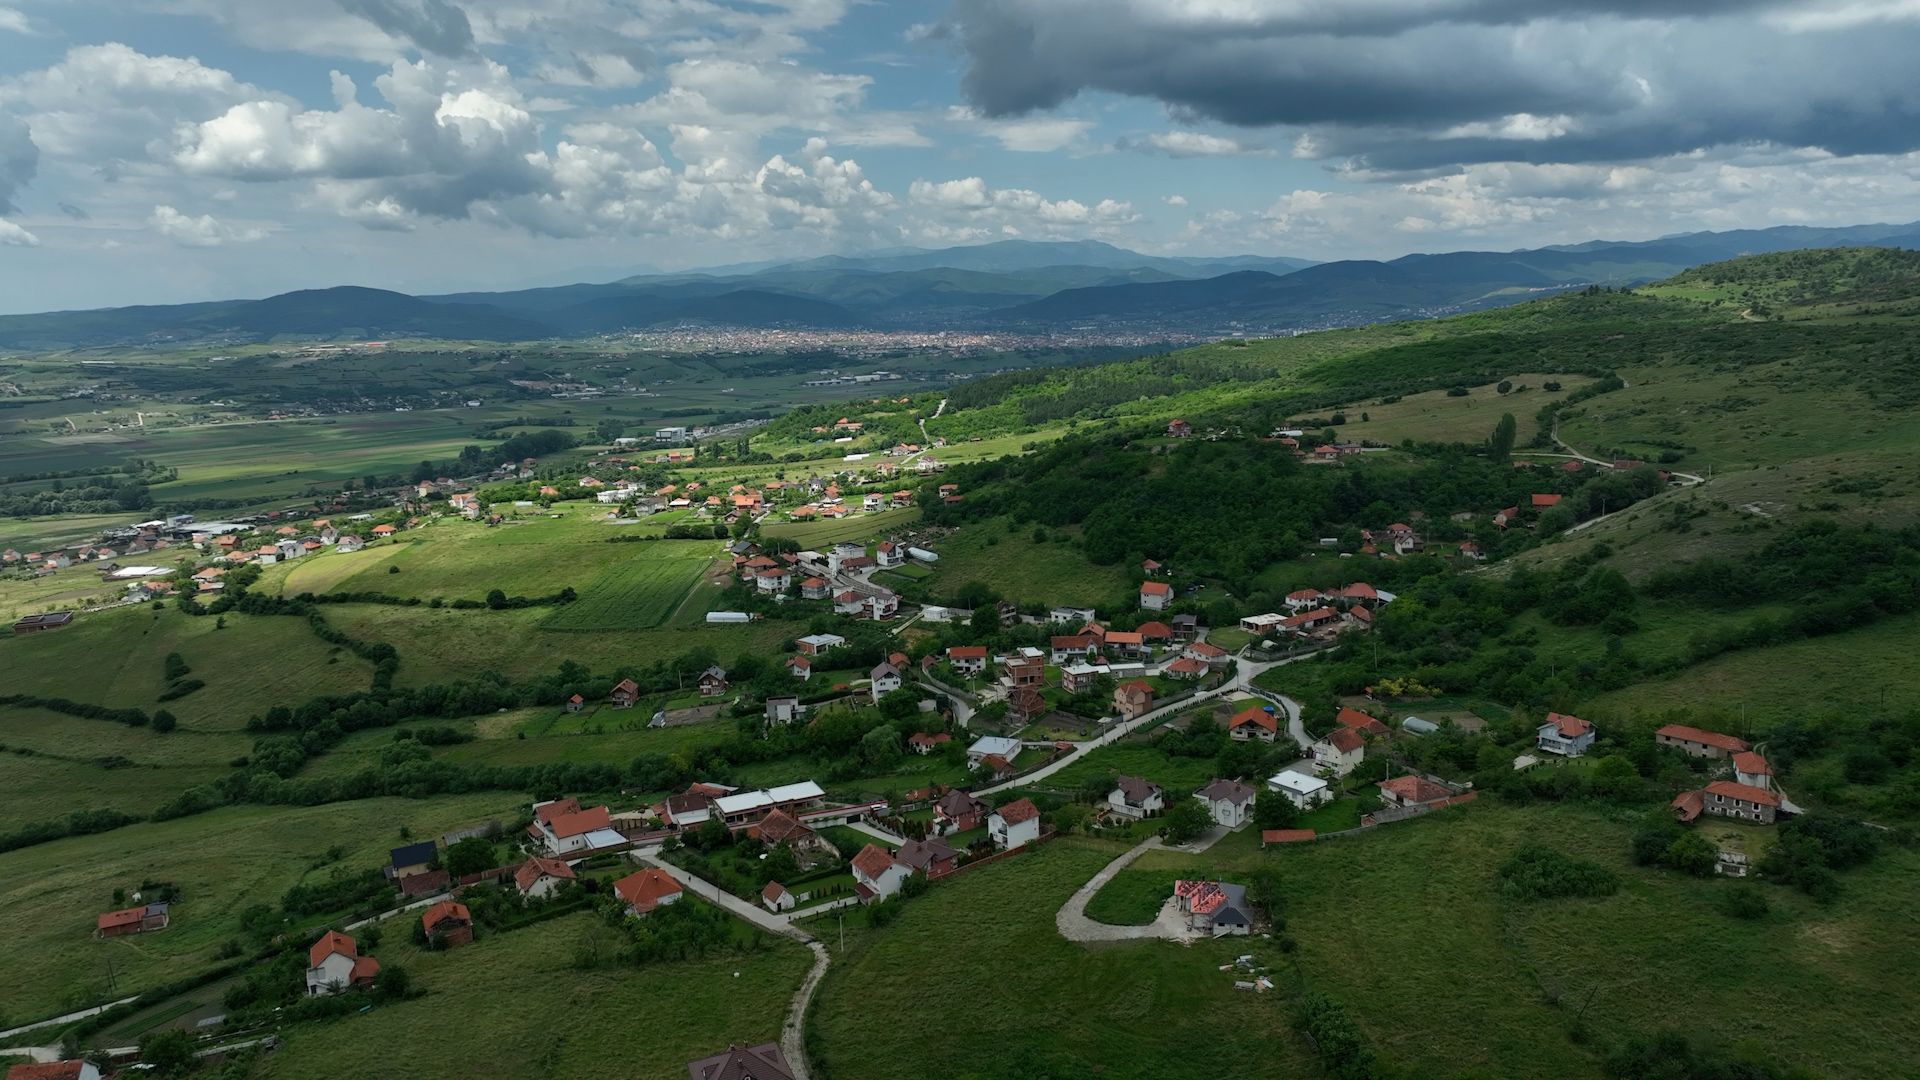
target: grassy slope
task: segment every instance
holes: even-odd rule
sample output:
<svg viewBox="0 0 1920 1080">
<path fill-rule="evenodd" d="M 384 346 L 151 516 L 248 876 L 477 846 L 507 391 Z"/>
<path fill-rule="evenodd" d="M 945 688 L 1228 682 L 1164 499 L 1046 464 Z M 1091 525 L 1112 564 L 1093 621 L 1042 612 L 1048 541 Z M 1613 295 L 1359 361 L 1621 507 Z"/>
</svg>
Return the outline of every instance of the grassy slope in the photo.
<svg viewBox="0 0 1920 1080">
<path fill-rule="evenodd" d="M 427 996 L 332 1023 L 295 1029 L 260 1074 L 267 1080 L 330 1080 L 341 1075 L 341 1062 L 354 1062 L 356 1075 L 407 1077 L 417 1080 L 531 1080 L 549 1077 L 619 1077 L 637 1080 L 684 1080 L 687 1061 L 723 1050 L 730 1044 L 750 1045 L 777 1039 L 788 1001 L 812 959 L 800 945 L 783 941 L 762 952 L 589 972 L 568 966 L 575 941 L 595 924 L 591 915 L 577 914 L 439 953 L 421 953 L 393 929 L 377 954 L 383 963 L 403 965 Z"/>
<path fill-rule="evenodd" d="M 106 997 L 106 963 L 112 957 L 122 994 L 178 978 L 211 966 L 220 943 L 239 934 L 238 913 L 256 903 L 276 905 L 284 891 L 310 873 L 309 863 L 336 843 L 347 848 L 342 865 L 355 871 L 383 864 L 388 849 L 401 843 L 397 829 L 405 823 L 417 838 L 511 813 L 526 800 L 510 792 L 421 800 L 380 799 L 310 808 L 236 807 L 165 823 L 142 824 L 91 837 L 72 838 L 0 854 L 0 923 L 10 929 L 0 940 L 0 1016 L 37 1017 Z M 173 882 L 183 890 L 172 928 L 164 932 L 103 941 L 91 937 L 96 915 L 110 909 L 113 888 L 137 889 L 144 879 Z"/>
<path fill-rule="evenodd" d="M 996 520 L 962 528 L 934 548 L 940 557 L 932 582 L 936 592 L 953 593 L 968 582 L 981 581 L 1006 597 L 1027 601 L 1084 606 L 1127 606 L 1134 588 L 1121 566 L 1096 566 L 1087 561 L 1076 546 L 1050 541 L 1039 545 L 1032 541 L 1032 527 L 1008 533 L 1004 520 Z M 998 543 L 988 544 L 988 537 L 997 537 Z"/>
<path fill-rule="evenodd" d="M 1409 437 L 1417 442 L 1478 443 L 1486 439 L 1504 412 L 1516 416 L 1517 445 L 1525 446 L 1539 430 L 1535 415 L 1541 407 L 1561 396 L 1542 390 L 1542 383 L 1551 379 L 1562 384 L 1562 394 L 1573 392 L 1594 381 L 1586 376 L 1521 373 L 1507 376 L 1516 386 L 1527 386 L 1529 390 L 1501 395 L 1494 384 L 1470 387 L 1466 396 L 1450 396 L 1444 389 L 1409 395 L 1392 404 L 1368 403 L 1354 406 L 1346 412 L 1347 425 L 1338 430 L 1343 437 L 1396 445 Z M 1294 419 L 1327 419 L 1327 410 L 1304 413 Z M 1370 419 L 1361 421 L 1362 410 Z"/>
<path fill-rule="evenodd" d="M 1280 1078 L 1300 1075 L 1302 1051 L 1285 1032 L 1280 996 L 1234 993 L 1231 976 L 1215 969 L 1245 949 L 1245 942 L 1201 943 L 1189 948 L 1160 942 L 1091 950 L 1060 938 L 1052 921 L 1059 904 L 1123 847 L 1065 839 L 1002 863 L 963 873 L 907 907 L 896 923 L 881 932 L 848 929 L 848 953 L 828 970 L 808 1033 L 820 1074 L 850 1080 L 913 1076 L 1023 1076 L 1025 1063 L 1068 1058 L 1086 1062 L 1115 1080 L 1173 1080 L 1184 1077 Z M 889 1014 L 914 1017 L 911 1023 L 884 1022 L 873 1012 L 874 1002 L 886 1002 Z"/>
</svg>

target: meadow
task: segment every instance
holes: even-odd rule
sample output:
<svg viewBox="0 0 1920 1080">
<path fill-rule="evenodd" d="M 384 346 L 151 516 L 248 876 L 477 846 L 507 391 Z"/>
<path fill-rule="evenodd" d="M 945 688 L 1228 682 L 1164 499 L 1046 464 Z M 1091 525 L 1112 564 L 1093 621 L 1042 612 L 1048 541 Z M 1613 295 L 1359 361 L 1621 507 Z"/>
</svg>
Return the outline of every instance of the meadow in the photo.
<svg viewBox="0 0 1920 1080">
<path fill-rule="evenodd" d="M 0 920 L 10 931 L 0 943 L 0 1017 L 25 1020 L 84 1006 L 106 997 L 109 970 L 123 996 L 211 968 L 224 941 L 243 936 L 239 914 L 256 903 L 277 906 L 286 889 L 311 877 L 323 880 L 332 870 L 325 853 L 336 845 L 344 849 L 339 865 L 355 872 L 384 864 L 389 849 L 404 843 L 399 830 L 406 825 L 417 839 L 494 818 L 511 818 L 526 799 L 508 792 L 425 800 L 377 799 L 307 808 L 236 806 L 167 822 L 134 824 L 108 833 L 60 840 L 0 854 Z M 106 940 L 93 938 L 95 916 L 112 908 L 112 889 L 136 890 L 147 880 L 174 883 L 182 891 L 169 930 Z"/>
<path fill-rule="evenodd" d="M 1114 1077 L 1298 1076 L 1310 1055 L 1288 1031 L 1285 995 L 1236 994 L 1218 965 L 1243 952 L 1344 1002 L 1376 1051 L 1410 1075 L 1441 1077 L 1601 1077 L 1596 1054 L 1624 1036 L 1670 1027 L 1753 1044 L 1776 1060 L 1837 1079 L 1899 1075 L 1920 1037 L 1897 1018 L 1920 1008 L 1920 988 L 1904 977 L 1905 955 L 1920 944 L 1920 913 L 1899 900 L 1920 880 L 1920 853 L 1890 848 L 1879 862 L 1846 875 L 1843 899 L 1826 908 L 1784 888 L 1760 885 L 1773 911 L 1754 923 L 1724 915 L 1720 899 L 1736 884 L 1633 867 L 1626 855 L 1635 812 L 1575 805 L 1514 808 L 1483 800 L 1468 807 L 1344 839 L 1261 850 L 1251 828 L 1197 856 L 1150 851 L 1112 886 L 1101 907 L 1124 922 L 1140 918 L 1157 890 L 1177 876 L 1243 875 L 1267 866 L 1280 872 L 1291 956 L 1261 937 L 1180 946 L 1154 941 L 1083 948 L 1058 938 L 1052 914 L 1070 893 L 1122 847 L 1088 840 L 1055 841 L 1032 854 L 941 883 L 885 930 L 849 933 L 849 959 L 828 973 L 811 1033 L 819 1060 L 836 1076 L 905 1075 L 894 1068 L 964 1076 L 1071 1075 L 1090 1069 Z M 1610 868 L 1625 881 L 1620 894 L 1603 899 L 1518 903 L 1500 897 L 1495 869 L 1529 838 Z M 924 1021 L 898 1033 L 863 1023 L 862 1001 L 891 1000 Z M 992 981 L 998 991 L 959 1015 L 938 1006 L 944 987 Z M 1592 1041 L 1584 1046 L 1566 1033 L 1581 1008 Z M 984 1025 L 1000 1034 L 991 1041 L 972 1037 Z"/>
<path fill-rule="evenodd" d="M 688 542 L 660 542 L 673 550 L 651 550 L 608 568 L 582 590 L 580 600 L 556 609 L 541 625 L 547 629 L 573 631 L 634 630 L 658 627 L 674 614 L 712 560 L 713 545 Z M 679 553 L 679 548 L 704 548 L 703 554 Z"/>
<path fill-rule="evenodd" d="M 595 915 L 579 913 L 502 934 L 485 934 L 470 945 L 441 952 L 423 952 L 404 939 L 402 920 L 395 920 L 375 954 L 384 964 L 402 965 L 425 996 L 334 1021 L 287 1031 L 284 1046 L 263 1061 L 261 1080 L 335 1080 L 343 1061 L 354 1061 L 356 1075 L 424 1080 L 512 1080 L 556 1076 L 615 1076 L 637 1080 L 685 1080 L 687 1061 L 739 1046 L 777 1040 L 789 1001 L 813 957 L 799 944 L 771 937 L 765 950 L 630 967 L 577 971 L 570 962 L 580 937 L 600 929 Z"/>
<path fill-rule="evenodd" d="M 1076 530 L 1048 530 L 1048 542 L 1035 543 L 1033 527 L 1017 528 L 1003 518 L 962 527 L 932 548 L 940 557 L 928 582 L 937 595 L 951 595 L 970 582 L 981 582 L 1005 597 L 1048 604 L 1117 608 L 1130 605 L 1133 586 L 1121 566 L 1097 566 L 1089 562 L 1075 545 L 1059 541 L 1058 537 L 1071 537 Z"/>
<path fill-rule="evenodd" d="M 1346 425 L 1335 429 L 1341 437 L 1397 446 L 1405 439 L 1424 442 L 1476 444 L 1485 441 L 1504 413 L 1514 415 L 1517 426 L 1517 445 L 1526 446 L 1539 430 L 1536 414 L 1541 406 L 1554 398 L 1578 390 L 1595 380 L 1587 376 L 1517 372 L 1504 378 L 1515 387 L 1507 394 L 1498 393 L 1498 383 L 1469 387 L 1463 396 L 1442 389 L 1407 395 L 1394 402 L 1359 401 L 1344 410 Z M 1331 410 L 1318 410 L 1291 417 L 1289 422 L 1329 418 Z M 1542 384 L 1553 380 L 1562 387 L 1558 393 L 1546 391 Z M 1302 438 L 1318 438 L 1321 429 L 1315 427 Z"/>
</svg>

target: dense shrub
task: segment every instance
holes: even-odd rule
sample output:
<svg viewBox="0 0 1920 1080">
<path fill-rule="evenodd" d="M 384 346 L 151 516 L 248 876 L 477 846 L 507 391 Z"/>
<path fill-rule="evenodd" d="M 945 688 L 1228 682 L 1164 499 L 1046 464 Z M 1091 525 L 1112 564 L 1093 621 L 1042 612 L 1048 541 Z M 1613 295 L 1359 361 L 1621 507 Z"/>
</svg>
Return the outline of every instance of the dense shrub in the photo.
<svg viewBox="0 0 1920 1080">
<path fill-rule="evenodd" d="M 1503 894 L 1518 900 L 1550 899 L 1572 897 L 1600 898 L 1612 895 L 1618 891 L 1620 884 L 1618 877 L 1605 868 L 1590 862 L 1574 859 L 1538 844 L 1528 843 L 1522 845 L 1499 870 Z"/>
</svg>

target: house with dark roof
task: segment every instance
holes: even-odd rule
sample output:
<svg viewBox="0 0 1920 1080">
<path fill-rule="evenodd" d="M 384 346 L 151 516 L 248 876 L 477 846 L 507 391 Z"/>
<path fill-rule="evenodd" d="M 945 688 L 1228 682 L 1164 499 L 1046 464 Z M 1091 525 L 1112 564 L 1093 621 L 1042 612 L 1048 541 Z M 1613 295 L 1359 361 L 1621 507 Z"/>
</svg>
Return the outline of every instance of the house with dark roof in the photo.
<svg viewBox="0 0 1920 1080">
<path fill-rule="evenodd" d="M 1543 751 L 1567 757 L 1581 757 L 1595 740 L 1595 730 L 1591 723 L 1573 716 L 1549 712 L 1544 722 L 1537 728 L 1536 747 Z"/>
<path fill-rule="evenodd" d="M 718 666 L 712 666 L 702 673 L 698 680 L 699 695 L 704 698 L 724 695 L 729 687 L 726 670 Z"/>
<path fill-rule="evenodd" d="M 785 843 L 805 868 L 817 861 L 836 854 L 835 849 L 813 829 L 781 809 L 775 807 L 756 823 L 748 826 L 746 834 L 760 841 L 770 849 Z"/>
<path fill-rule="evenodd" d="M 752 1047 L 730 1047 L 723 1053 L 689 1062 L 687 1068 L 691 1080 L 795 1080 L 795 1073 L 777 1044 L 772 1042 Z"/>
<path fill-rule="evenodd" d="M 347 989 L 362 989 L 371 986 L 380 969 L 379 963 L 372 958 L 358 956 L 356 939 L 330 929 L 309 949 L 309 963 L 305 977 L 306 992 L 310 996 L 328 995 Z"/>
<path fill-rule="evenodd" d="M 1206 807 L 1216 824 L 1235 830 L 1250 821 L 1257 796 L 1256 789 L 1237 781 L 1223 778 L 1215 780 L 1195 793 L 1195 797 Z"/>
<path fill-rule="evenodd" d="M 452 947 L 470 943 L 473 939 L 472 919 L 469 909 L 463 904 L 447 899 L 428 907 L 422 915 L 422 926 L 429 942 L 438 947 Z"/>
<path fill-rule="evenodd" d="M 931 836 L 925 839 L 909 839 L 895 855 L 896 860 L 906 865 L 914 872 L 924 873 L 929 880 L 936 880 L 954 872 L 958 852 L 941 837 Z"/>
<path fill-rule="evenodd" d="M 1160 786 L 1142 778 L 1121 775 L 1117 778 L 1115 787 L 1110 793 L 1107 801 L 1110 813 L 1131 818 L 1143 818 L 1160 813 L 1164 808 L 1164 795 Z"/>
<path fill-rule="evenodd" d="M 438 859 L 438 848 L 432 840 L 419 842 L 390 850 L 390 867 L 387 873 L 389 879 L 399 881 L 411 876 L 428 873 L 431 868 L 430 864 Z"/>
<path fill-rule="evenodd" d="M 987 820 L 989 833 L 996 846 L 1004 850 L 1016 849 L 1039 838 L 1041 825 L 1039 811 L 1029 798 L 1023 797 L 991 813 Z"/>
<path fill-rule="evenodd" d="M 620 709 L 631 708 L 639 698 L 639 687 L 632 679 L 623 679 L 610 691 L 610 699 L 614 708 Z"/>
<path fill-rule="evenodd" d="M 883 662 L 870 670 L 871 688 L 872 696 L 876 699 L 888 693 L 901 689 L 903 681 L 899 668 L 890 662 Z"/>
<path fill-rule="evenodd" d="M 1244 886 L 1225 882 L 1180 880 L 1175 883 L 1175 902 L 1181 914 L 1186 916 L 1189 930 L 1216 938 L 1233 935 L 1247 935 L 1252 932 Z"/>
<path fill-rule="evenodd" d="M 969 831 L 980 827 L 984 824 L 991 809 L 988 804 L 962 790 L 953 790 L 944 795 L 935 805 L 935 822 L 942 835 Z"/>
</svg>

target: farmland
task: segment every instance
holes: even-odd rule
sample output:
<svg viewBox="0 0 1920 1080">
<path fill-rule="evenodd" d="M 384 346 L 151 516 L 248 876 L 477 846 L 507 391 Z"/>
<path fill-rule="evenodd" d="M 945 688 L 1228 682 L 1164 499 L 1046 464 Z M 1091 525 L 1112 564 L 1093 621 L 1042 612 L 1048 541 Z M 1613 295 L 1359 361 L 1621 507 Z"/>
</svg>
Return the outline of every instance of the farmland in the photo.
<svg viewBox="0 0 1920 1080">
<path fill-rule="evenodd" d="M 694 545 L 675 543 L 672 551 L 650 551 L 606 569 L 581 592 L 581 599 L 556 610 L 541 625 L 550 630 L 637 630 L 659 626 L 670 618 L 713 557 L 709 554 L 699 555 L 680 550 Z M 710 552 L 712 545 L 699 545 Z"/>
</svg>

